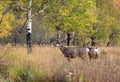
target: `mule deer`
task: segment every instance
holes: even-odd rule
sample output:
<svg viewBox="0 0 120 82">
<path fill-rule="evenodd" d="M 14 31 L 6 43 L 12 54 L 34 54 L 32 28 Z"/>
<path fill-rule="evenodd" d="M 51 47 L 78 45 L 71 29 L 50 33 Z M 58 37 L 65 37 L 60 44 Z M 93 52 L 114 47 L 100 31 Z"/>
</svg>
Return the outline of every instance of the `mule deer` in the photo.
<svg viewBox="0 0 120 82">
<path fill-rule="evenodd" d="M 100 55 L 100 50 L 97 48 L 91 48 L 90 46 L 88 53 L 90 60 L 93 59 L 97 59 Z"/>
<path fill-rule="evenodd" d="M 79 47 L 81 46 L 75 47 L 66 47 L 62 45 L 60 46 L 59 44 L 59 47 L 65 58 L 67 58 L 70 63 L 70 59 L 73 58 L 79 57 L 83 60 L 85 60 L 86 56 L 86 48 L 84 47 Z"/>
</svg>

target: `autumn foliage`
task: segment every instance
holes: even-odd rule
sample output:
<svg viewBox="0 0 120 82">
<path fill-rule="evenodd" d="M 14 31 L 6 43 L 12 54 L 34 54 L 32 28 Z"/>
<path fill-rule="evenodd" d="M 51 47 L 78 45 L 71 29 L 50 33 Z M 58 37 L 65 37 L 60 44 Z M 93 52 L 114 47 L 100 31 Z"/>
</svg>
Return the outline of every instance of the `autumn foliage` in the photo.
<svg viewBox="0 0 120 82">
<path fill-rule="evenodd" d="M 85 42 L 90 42 L 90 37 L 96 37 L 95 40 L 96 44 L 102 46 L 106 46 L 106 44 L 110 41 L 112 46 L 120 45 L 120 26 L 119 22 L 120 20 L 119 16 L 120 14 L 119 10 L 120 4 L 119 6 L 120 0 L 79 0 L 53 0 L 49 1 L 39 0 L 34 0 L 36 1 L 32 1 L 32 15 L 42 9 L 46 8 L 44 12 L 42 10 L 42 13 L 36 15 L 36 16 L 32 18 L 32 36 L 34 41 L 33 42 L 39 43 L 46 40 L 46 43 L 48 43 L 52 40 L 50 39 L 56 38 L 56 28 L 59 27 L 60 31 L 65 35 L 60 35 L 63 36 L 67 36 L 64 34 L 67 34 L 69 32 L 71 35 L 74 31 L 76 37 L 75 37 L 78 42 L 78 44 L 81 44 Z M 26 34 L 26 27 L 23 25 L 26 25 L 27 21 L 27 15 L 28 1 L 22 0 L 14 1 L 10 1 L 2 0 L 0 4 L 0 38 L 2 38 L 6 37 L 6 39 L 12 41 L 10 37 L 14 38 L 15 33 L 19 31 L 23 26 L 25 28 L 21 31 L 21 35 L 17 34 L 20 40 L 19 42 L 21 43 L 25 43 L 26 39 L 26 37 L 24 37 Z M 112 39 L 110 39 L 110 35 L 113 34 Z M 9 34 L 9 38 L 8 36 Z"/>
</svg>

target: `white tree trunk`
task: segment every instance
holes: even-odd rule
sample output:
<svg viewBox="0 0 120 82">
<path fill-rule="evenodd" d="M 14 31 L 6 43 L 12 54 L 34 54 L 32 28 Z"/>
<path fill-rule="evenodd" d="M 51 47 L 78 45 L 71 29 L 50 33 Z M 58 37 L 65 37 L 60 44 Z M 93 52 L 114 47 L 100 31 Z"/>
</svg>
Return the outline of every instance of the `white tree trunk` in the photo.
<svg viewBox="0 0 120 82">
<path fill-rule="evenodd" d="M 32 36 L 31 38 L 32 32 L 32 25 L 31 12 L 32 0 L 28 0 L 29 2 L 28 6 L 27 19 L 27 36 L 26 34 L 27 38 L 27 47 L 28 53 L 31 53 L 32 51 Z"/>
<path fill-rule="evenodd" d="M 32 28 L 32 21 L 31 16 L 31 12 L 32 0 L 29 0 L 28 10 L 27 19 L 27 29 L 30 34 L 32 31 L 31 32 Z"/>
<path fill-rule="evenodd" d="M 28 0 L 28 4 L 27 15 L 27 35 L 26 33 L 27 41 L 27 47 L 28 53 L 31 53 L 32 51 L 32 36 L 31 38 L 32 34 L 32 18 L 40 13 L 44 12 L 44 10 L 49 6 L 47 6 L 43 8 L 42 7 L 44 4 L 40 6 L 41 7 L 37 10 L 39 11 L 36 11 L 32 16 L 31 12 L 32 8 L 31 9 L 32 4 L 32 0 Z M 26 11 L 26 9 L 21 7 L 22 9 Z"/>
</svg>

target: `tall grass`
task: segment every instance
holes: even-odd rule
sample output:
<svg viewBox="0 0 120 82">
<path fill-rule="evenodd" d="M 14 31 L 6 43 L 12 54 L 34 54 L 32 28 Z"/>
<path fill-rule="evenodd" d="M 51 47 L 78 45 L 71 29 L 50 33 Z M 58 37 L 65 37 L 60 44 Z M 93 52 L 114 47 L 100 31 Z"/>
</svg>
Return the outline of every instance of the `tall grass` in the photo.
<svg viewBox="0 0 120 82">
<path fill-rule="evenodd" d="M 83 61 L 79 58 L 72 59 L 71 63 L 66 60 L 63 55 L 58 48 L 49 46 L 43 47 L 37 46 L 37 45 L 33 47 L 33 53 L 31 54 L 27 54 L 26 49 L 26 47 L 21 46 L 13 47 L 9 45 L 6 46 L 2 46 L 0 52 L 0 57 L 2 62 L 3 60 L 3 63 L 0 62 L 0 73 L 2 77 L 5 81 L 16 82 L 119 82 L 120 80 L 120 48 L 118 47 L 102 47 L 100 48 L 101 52 L 101 56 L 98 59 L 90 61 L 90 60 L 85 61 L 85 62 Z"/>
</svg>

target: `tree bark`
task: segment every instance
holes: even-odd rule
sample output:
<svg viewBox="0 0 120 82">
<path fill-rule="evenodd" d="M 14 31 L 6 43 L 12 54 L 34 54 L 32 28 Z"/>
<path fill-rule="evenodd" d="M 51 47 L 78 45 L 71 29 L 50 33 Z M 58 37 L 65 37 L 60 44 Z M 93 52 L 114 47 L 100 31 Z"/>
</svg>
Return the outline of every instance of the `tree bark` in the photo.
<svg viewBox="0 0 120 82">
<path fill-rule="evenodd" d="M 29 0 L 28 8 L 27 17 L 27 32 L 26 36 L 27 40 L 27 49 L 28 53 L 32 53 L 32 36 L 31 38 L 32 34 L 32 25 L 31 12 L 32 0 Z"/>
<path fill-rule="evenodd" d="M 95 40 L 94 42 L 95 38 L 93 35 L 91 38 L 90 36 L 91 40 L 91 46 L 95 46 Z"/>
<path fill-rule="evenodd" d="M 70 46 L 70 39 L 71 41 L 70 33 L 67 33 L 67 46 Z"/>
<path fill-rule="evenodd" d="M 108 41 L 106 46 L 108 47 L 111 43 L 111 41 L 113 38 L 114 33 L 112 32 L 109 36 L 109 41 Z"/>
<path fill-rule="evenodd" d="M 57 25 L 56 27 L 57 33 L 57 43 L 60 44 L 60 29 Z"/>
</svg>

